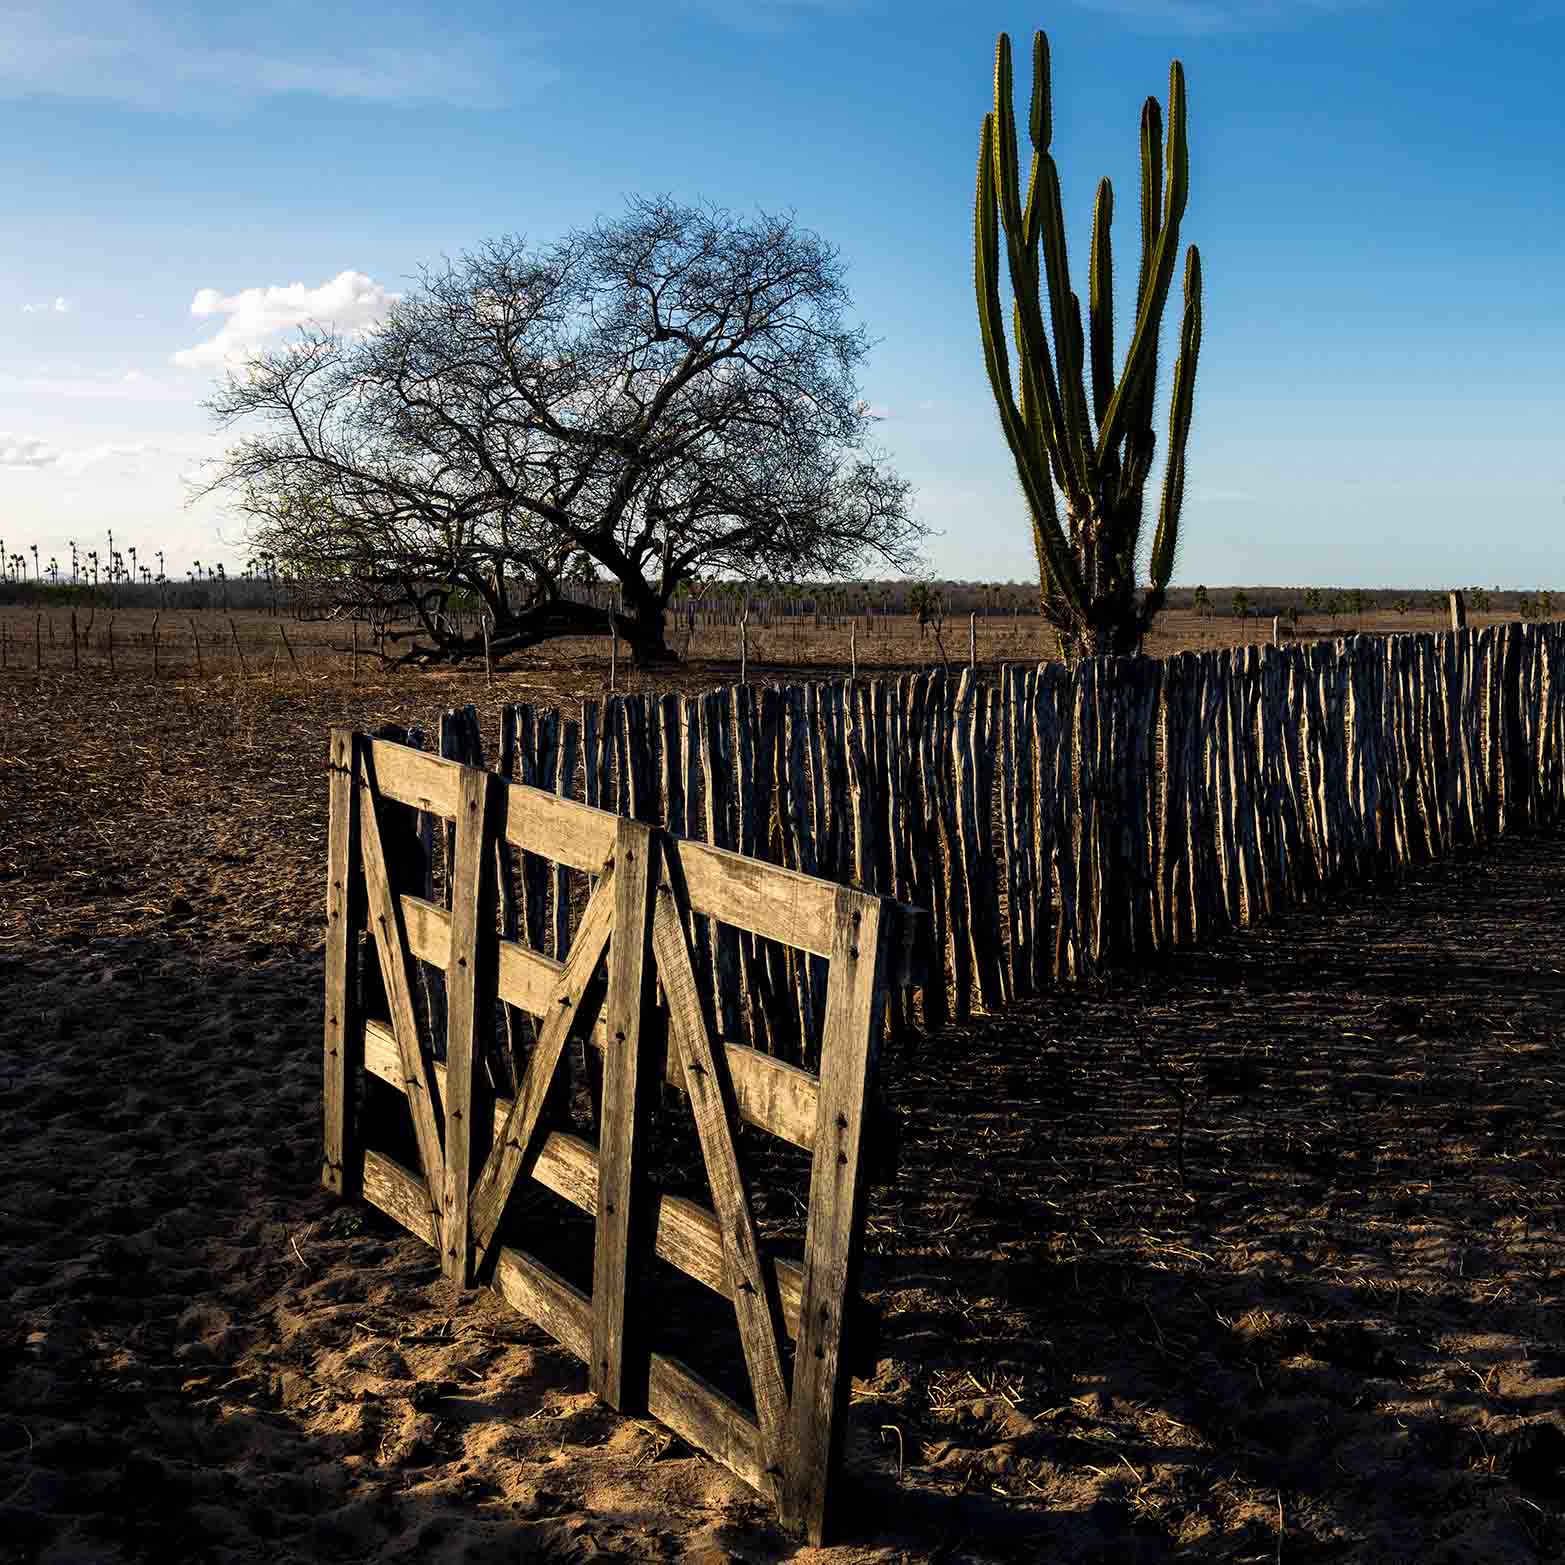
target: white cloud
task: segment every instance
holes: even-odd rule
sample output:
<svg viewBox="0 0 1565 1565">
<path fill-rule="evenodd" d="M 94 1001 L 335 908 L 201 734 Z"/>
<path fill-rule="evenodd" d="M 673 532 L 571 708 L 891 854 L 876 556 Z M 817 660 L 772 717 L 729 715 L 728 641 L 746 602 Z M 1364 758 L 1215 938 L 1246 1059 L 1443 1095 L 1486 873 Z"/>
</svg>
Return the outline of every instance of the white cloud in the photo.
<svg viewBox="0 0 1565 1565">
<path fill-rule="evenodd" d="M 302 46 L 283 7 L 215 7 L 174 17 L 126 0 L 75 0 L 71 7 L 0 8 L 0 96 L 54 96 L 111 101 L 147 110 L 229 112 L 246 101 L 270 96 L 303 95 L 370 104 L 432 102 L 491 109 L 511 104 L 559 78 L 557 70 L 498 45 L 492 36 L 403 19 L 384 43 L 353 32 L 347 22 L 334 28 L 329 11 L 312 15 L 309 44 Z"/>
<path fill-rule="evenodd" d="M 331 326 L 350 335 L 361 333 L 380 321 L 399 297 L 360 271 L 344 270 L 331 280 L 311 289 L 300 283 L 250 288 L 228 296 L 211 287 L 198 290 L 189 309 L 196 319 L 225 318 L 219 332 L 199 344 L 172 354 L 172 362 L 184 368 L 212 368 L 241 365 L 269 337 L 311 323 Z"/>
<path fill-rule="evenodd" d="M 56 296 L 51 304 L 25 304 L 21 307 L 24 314 L 57 314 L 62 315 L 70 313 L 73 308 L 72 301 L 63 296 Z"/>
<path fill-rule="evenodd" d="M 95 470 L 109 470 L 122 477 L 168 473 L 182 475 L 195 459 L 212 455 L 213 441 L 163 440 L 104 441 L 77 447 L 61 448 L 42 438 L 17 434 L 0 433 L 0 469 L 48 472 L 75 479 Z M 74 498 L 76 491 L 66 491 Z"/>
<path fill-rule="evenodd" d="M 4 432 L 0 432 L 0 470 L 9 469 L 39 470 L 55 467 L 59 460 L 59 452 L 47 442 L 39 438 Z"/>
</svg>

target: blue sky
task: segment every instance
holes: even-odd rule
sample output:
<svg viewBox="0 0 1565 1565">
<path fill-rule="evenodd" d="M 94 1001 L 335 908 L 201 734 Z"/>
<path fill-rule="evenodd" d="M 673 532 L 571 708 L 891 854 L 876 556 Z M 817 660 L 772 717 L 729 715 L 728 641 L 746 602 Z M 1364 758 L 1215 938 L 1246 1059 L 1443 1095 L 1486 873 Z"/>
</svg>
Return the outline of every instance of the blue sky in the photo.
<svg viewBox="0 0 1565 1565">
<path fill-rule="evenodd" d="M 240 560 L 238 528 L 213 507 L 186 508 L 180 476 L 222 446 L 198 404 L 228 353 L 274 341 L 306 314 L 361 327 L 427 263 L 505 231 L 548 240 L 645 192 L 793 213 L 842 250 L 857 311 L 877 343 L 861 377 L 895 466 L 915 483 L 937 575 L 1024 581 L 1033 572 L 1028 523 L 982 367 L 970 274 L 974 162 L 999 30 L 1015 40 L 1023 116 L 1033 29 L 1045 27 L 1053 50 L 1055 141 L 1075 276 L 1084 276 L 1094 185 L 1114 180 L 1121 300 L 1134 282 L 1140 103 L 1166 97 L 1169 60 L 1183 60 L 1189 93 L 1191 192 L 1182 238 L 1202 250 L 1205 320 L 1177 580 L 1293 584 L 1560 587 L 1565 496 L 1565 125 L 1557 111 L 1565 3 L 1411 3 L 1407 0 L 1065 0 L 1032 8 L 895 0 L 689 0 L 441 5 L 277 0 L 253 7 L 76 0 L 32 8 L 0 2 L 0 182 L 8 205 L 0 263 L 0 527 L 7 549 L 102 546 L 104 528 L 182 572 L 191 558 Z M 1158 419 L 1162 447 L 1178 280 L 1165 324 Z"/>
</svg>

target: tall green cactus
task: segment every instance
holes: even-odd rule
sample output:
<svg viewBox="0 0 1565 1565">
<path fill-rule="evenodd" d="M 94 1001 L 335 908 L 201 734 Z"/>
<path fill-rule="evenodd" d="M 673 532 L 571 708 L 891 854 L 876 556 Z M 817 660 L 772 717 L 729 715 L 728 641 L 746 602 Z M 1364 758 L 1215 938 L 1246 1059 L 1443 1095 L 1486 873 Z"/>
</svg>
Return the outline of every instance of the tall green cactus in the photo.
<svg viewBox="0 0 1565 1565">
<path fill-rule="evenodd" d="M 1089 267 L 1089 343 L 1084 340 L 1079 299 L 1070 284 L 1057 168 L 1050 153 L 1051 117 L 1048 42 L 1041 30 L 1034 37 L 1034 73 L 1029 128 L 1033 151 L 1025 208 L 1020 199 L 1010 40 L 1001 33 L 996 52 L 995 110 L 984 118 L 979 152 L 975 220 L 975 279 L 984 355 L 1002 423 L 1032 516 L 1043 615 L 1057 629 L 1064 657 L 1135 652 L 1164 599 L 1176 549 L 1201 328 L 1200 261 L 1194 244 L 1187 249 L 1180 351 L 1175 364 L 1162 502 L 1150 553 L 1148 589 L 1138 605 L 1134 571 L 1143 521 L 1143 497 L 1157 439 L 1152 424 L 1160 324 L 1174 268 L 1188 186 L 1185 86 L 1181 63 L 1171 63 L 1165 187 L 1159 163 L 1163 119 L 1156 98 L 1147 98 L 1141 120 L 1141 252 L 1134 328 L 1119 379 L 1114 376 L 1111 226 L 1114 193 L 1107 177 L 1097 187 Z M 1013 384 L 999 290 L 1001 227 L 1013 292 L 1013 328 L 1020 384 Z M 1046 284 L 1050 318 L 1046 336 L 1040 286 Z M 1066 506 L 1063 528 L 1056 505 L 1057 488 Z M 1084 376 L 1091 371 L 1091 416 Z"/>
</svg>

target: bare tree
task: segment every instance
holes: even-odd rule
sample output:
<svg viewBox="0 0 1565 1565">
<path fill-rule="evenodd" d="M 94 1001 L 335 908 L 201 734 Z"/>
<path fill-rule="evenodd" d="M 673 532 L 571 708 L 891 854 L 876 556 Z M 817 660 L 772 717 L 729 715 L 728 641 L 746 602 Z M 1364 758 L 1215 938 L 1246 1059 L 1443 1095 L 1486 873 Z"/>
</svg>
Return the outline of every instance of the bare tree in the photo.
<svg viewBox="0 0 1565 1565">
<path fill-rule="evenodd" d="M 491 616 L 496 657 L 563 634 L 603 632 L 603 610 L 572 585 L 606 578 L 618 587 L 615 623 L 639 663 L 667 659 L 666 613 L 681 583 L 723 576 L 838 576 L 870 556 L 906 569 L 923 531 L 909 510 L 909 487 L 868 444 L 873 419 L 854 382 L 869 339 L 842 319 L 849 303 L 837 252 L 787 217 L 738 218 L 718 208 L 681 206 L 668 198 L 634 199 L 628 212 L 538 250 L 511 236 L 429 271 L 377 328 L 354 340 L 320 328 L 236 371 L 207 405 L 220 427 L 249 427 L 198 490 L 225 492 L 250 520 L 250 546 L 352 608 L 413 619 L 406 661 L 482 656 L 482 636 L 457 629 L 451 605 L 478 600 Z"/>
</svg>

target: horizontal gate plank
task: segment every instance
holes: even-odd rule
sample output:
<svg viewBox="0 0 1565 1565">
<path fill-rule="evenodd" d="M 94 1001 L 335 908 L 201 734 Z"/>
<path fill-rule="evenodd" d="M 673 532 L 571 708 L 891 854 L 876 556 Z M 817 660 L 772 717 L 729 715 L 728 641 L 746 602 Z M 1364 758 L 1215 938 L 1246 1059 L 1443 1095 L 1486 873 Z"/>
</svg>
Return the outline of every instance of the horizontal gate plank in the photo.
<svg viewBox="0 0 1565 1565">
<path fill-rule="evenodd" d="M 758 1428 L 742 1409 L 675 1358 L 655 1352 L 651 1355 L 647 1411 L 671 1430 L 722 1463 L 753 1488 L 765 1489 Z M 591 1303 L 586 1295 L 533 1258 L 513 1248 L 502 1247 L 495 1263 L 494 1288 L 511 1306 L 543 1328 L 566 1349 L 585 1362 L 591 1351 Z M 372 1151 L 366 1154 L 364 1193 L 370 1201 L 431 1245 L 435 1241 L 432 1214 L 421 1209 L 426 1203 L 421 1181 L 394 1160 Z"/>
<path fill-rule="evenodd" d="M 734 1402 L 677 1359 L 655 1352 L 651 1356 L 647 1403 L 648 1413 L 691 1444 L 721 1462 L 750 1487 L 765 1494 L 772 1483 L 763 1470 L 758 1426 Z"/>
<path fill-rule="evenodd" d="M 675 846 L 692 908 L 720 922 L 821 957 L 830 957 L 836 889 L 832 883 L 712 845 L 680 840 Z M 509 781 L 504 834 L 508 842 L 561 864 L 597 875 L 613 852 L 617 815 Z M 451 820 L 456 817 L 460 764 L 390 742 L 369 740 L 379 794 Z M 888 981 L 898 986 L 920 981 L 912 944 L 918 915 L 911 908 L 899 922 L 902 936 L 888 960 Z"/>
<path fill-rule="evenodd" d="M 807 1151 L 813 1146 L 818 1100 L 818 1081 L 812 1073 L 741 1044 L 725 1042 L 724 1046 L 741 1118 Z M 539 1018 L 546 1013 L 563 964 L 511 941 L 499 941 L 499 997 L 509 1004 Z M 403 895 L 402 904 L 410 951 L 419 959 L 444 970 L 450 959 L 450 913 L 421 898 Z M 687 1083 L 675 1053 L 664 1057 L 664 1080 L 683 1091 Z M 600 1051 L 604 1046 L 605 1027 L 601 1017 L 586 1037 Z"/>
<path fill-rule="evenodd" d="M 437 1246 L 433 1204 L 424 1180 L 397 1161 L 372 1149 L 367 1149 L 364 1158 L 363 1193 L 367 1200 L 433 1248 Z"/>
<path fill-rule="evenodd" d="M 658 1256 L 724 1297 L 733 1298 L 724 1263 L 722 1238 L 714 1214 L 694 1201 L 664 1193 L 656 1201 L 654 1250 Z M 596 1150 L 581 1138 L 554 1130 L 542 1140 L 532 1178 L 591 1217 L 596 1217 L 598 1194 Z M 376 1162 L 374 1202 L 378 1206 L 429 1243 L 427 1219 L 412 1221 L 424 1199 L 422 1182 L 390 1159 L 371 1152 Z M 366 1069 L 400 1091 L 398 1058 L 394 1039 L 384 1025 L 371 1021 L 364 1028 Z M 774 1272 L 784 1321 L 791 1337 L 797 1337 L 802 1282 L 800 1266 L 785 1259 L 768 1257 Z M 494 1108 L 496 1134 L 503 1126 L 511 1107 L 509 1099 L 498 1099 Z M 435 1063 L 436 1078 L 443 1086 L 445 1065 Z M 366 1170 L 366 1191 L 371 1176 Z"/>
<path fill-rule="evenodd" d="M 494 1289 L 515 1309 L 548 1332 L 554 1339 L 584 1362 L 591 1352 L 591 1309 L 589 1297 L 535 1259 L 511 1247 L 502 1247 L 496 1260 Z"/>
</svg>

